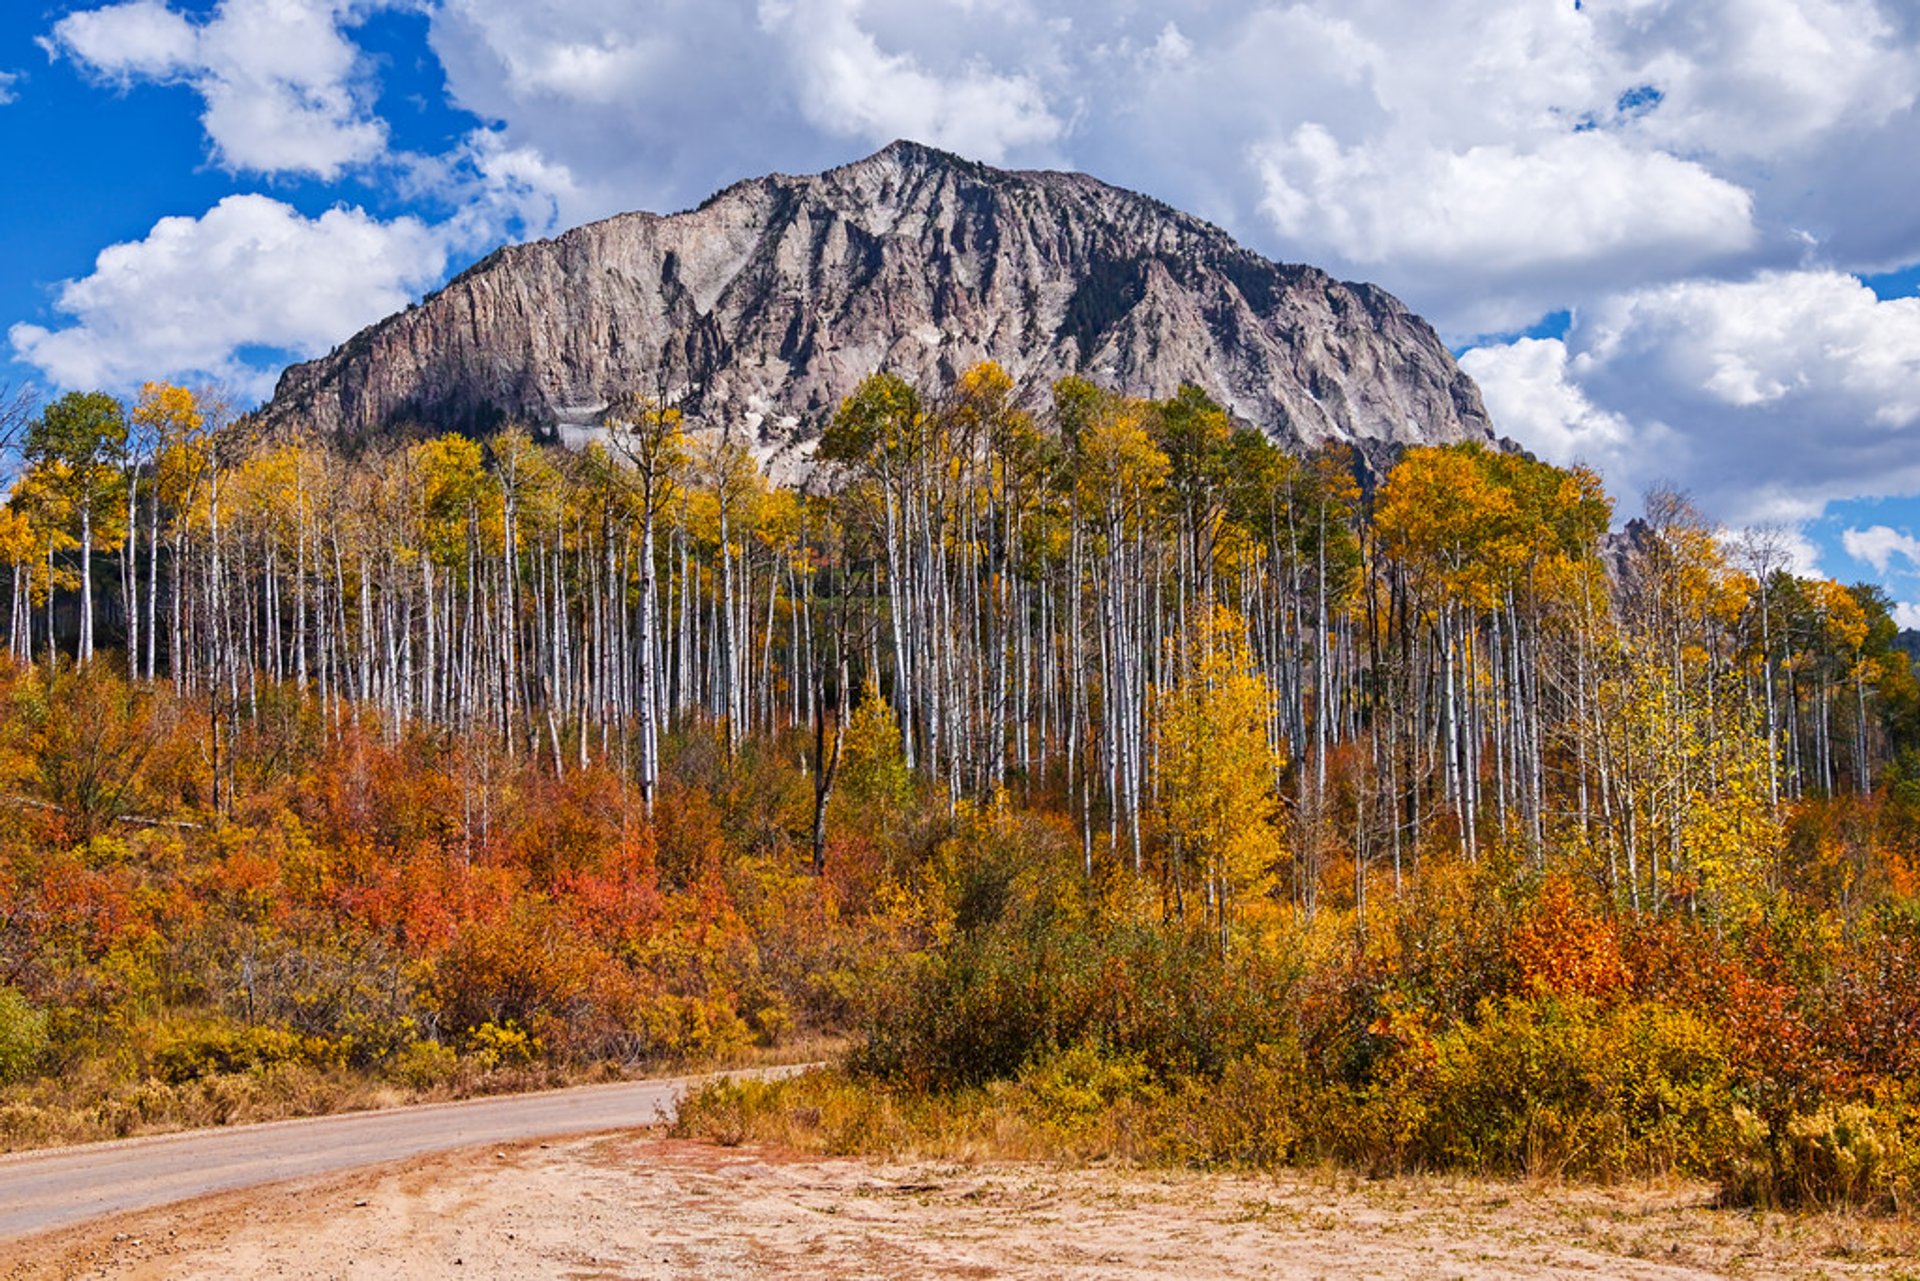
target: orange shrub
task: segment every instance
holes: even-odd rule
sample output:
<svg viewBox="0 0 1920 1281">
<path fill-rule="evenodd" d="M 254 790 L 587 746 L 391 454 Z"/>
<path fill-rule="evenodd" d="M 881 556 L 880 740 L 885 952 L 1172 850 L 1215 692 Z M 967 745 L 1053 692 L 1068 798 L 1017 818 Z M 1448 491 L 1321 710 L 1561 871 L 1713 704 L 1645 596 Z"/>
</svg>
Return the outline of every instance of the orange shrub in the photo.
<svg viewBox="0 0 1920 1281">
<path fill-rule="evenodd" d="M 1617 929 L 1610 919 L 1592 912 L 1576 898 L 1571 881 L 1562 875 L 1547 878 L 1533 904 L 1512 932 L 1507 944 L 1519 972 L 1521 988 L 1540 995 L 1578 995 L 1604 1001 L 1627 988 L 1631 979 L 1621 952 Z"/>
</svg>

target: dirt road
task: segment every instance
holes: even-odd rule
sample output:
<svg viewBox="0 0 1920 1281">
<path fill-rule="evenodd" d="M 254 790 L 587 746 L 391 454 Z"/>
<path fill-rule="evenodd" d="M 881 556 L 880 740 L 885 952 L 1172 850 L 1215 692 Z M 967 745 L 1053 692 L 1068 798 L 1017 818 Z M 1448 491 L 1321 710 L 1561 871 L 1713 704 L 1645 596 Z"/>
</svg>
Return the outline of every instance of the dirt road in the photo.
<svg viewBox="0 0 1920 1281">
<path fill-rule="evenodd" d="M 451 1149 L 642 1126 L 669 1116 L 688 1079 L 623 1083 L 169 1135 L 0 1156 L 0 1241 L 80 1223 L 89 1219 L 262 1184 L 314 1176 Z"/>
<path fill-rule="evenodd" d="M 1914 1277 L 1914 1226 L 1909 1222 L 1733 1213 L 1709 1209 L 1710 1189 L 1685 1185 L 1599 1189 L 1442 1179 L 1366 1180 L 1335 1171 L 1249 1175 L 988 1163 L 806 1158 L 758 1148 L 725 1149 L 630 1133 L 445 1153 L 129 1214 L 0 1248 L 0 1281 L 218 1281 L 271 1277 L 347 1281 L 626 1279 L 853 1281 L 862 1278 L 1010 1278 L 1014 1281 L 1161 1281 L 1165 1278 L 1524 1278 L 1528 1281 L 1680 1281 Z"/>
<path fill-rule="evenodd" d="M 1681 1184 L 1607 1189 L 1440 1179 L 1366 1180 L 1338 1170 L 1239 1175 L 1002 1163 L 804 1157 L 769 1149 L 715 1147 L 663 1138 L 658 1126 L 690 1081 L 668 1079 L 184 1134 L 0 1157 L 0 1281 L 97 1278 L 126 1281 L 284 1277 L 409 1281 L 443 1278 L 778 1278 L 806 1281 L 907 1277 L 1026 1278 L 1030 1281 L 1145 1281 L 1166 1277 L 1432 1277 L 1684 1281 L 1716 1277 L 1912 1278 L 1920 1273 L 1920 1231 L 1914 1221 L 1714 1211 L 1709 1188 Z"/>
</svg>

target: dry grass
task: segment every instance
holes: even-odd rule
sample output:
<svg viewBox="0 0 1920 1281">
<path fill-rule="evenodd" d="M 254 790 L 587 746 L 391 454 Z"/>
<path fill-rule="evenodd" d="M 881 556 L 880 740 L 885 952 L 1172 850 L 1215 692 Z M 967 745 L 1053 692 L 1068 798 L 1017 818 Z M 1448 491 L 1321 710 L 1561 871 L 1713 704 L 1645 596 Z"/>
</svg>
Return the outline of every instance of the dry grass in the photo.
<svg viewBox="0 0 1920 1281">
<path fill-rule="evenodd" d="M 844 1040 L 812 1036 L 774 1047 L 760 1047 L 711 1060 L 628 1066 L 608 1063 L 569 1068 L 542 1065 L 484 1068 L 468 1058 L 455 1060 L 450 1071 L 437 1079 L 413 1084 L 358 1071 L 285 1062 L 257 1071 L 171 1083 L 152 1078 L 131 1080 L 96 1061 L 68 1073 L 0 1089 L 0 1152 L 70 1145 L 192 1129 L 255 1123 L 686 1073 L 819 1062 L 844 1052 Z"/>
<path fill-rule="evenodd" d="M 1710 1188 L 1676 1181 L 1602 1187 L 1435 1177 L 1372 1180 L 1332 1167 L 1255 1174 L 1029 1162 L 815 1157 L 751 1143 L 729 1148 L 626 1134 L 432 1158 L 149 1212 L 14 1246 L 0 1276 L 12 1281 L 81 1275 L 137 1280 L 279 1275 L 379 1278 L 577 1276 L 750 1278 L 1004 1277 L 1046 1281 L 1139 1281 L 1162 1277 L 1511 1277 L 1697 1281 L 1702 1278 L 1910 1278 L 1920 1274 L 1920 1245 L 1911 1222 L 1832 1215 L 1751 1214 L 1713 1209 Z"/>
<path fill-rule="evenodd" d="M 1920 1223 L 1911 1215 L 1839 1210 L 1727 1209 L 1712 1184 L 1676 1177 L 1594 1184 L 1550 1175 L 1508 1180 L 1436 1174 L 1379 1177 L 1327 1160 L 1294 1163 L 1194 1161 L 1202 1146 L 1180 1126 L 1190 1109 L 1128 1101 L 1063 1117 L 1015 1082 L 936 1096 L 889 1090 L 829 1070 L 774 1082 L 726 1081 L 705 1086 L 685 1102 L 672 1131 L 677 1137 L 743 1151 L 768 1150 L 815 1158 L 861 1156 L 886 1162 L 946 1163 L 967 1167 L 1044 1165 L 1070 1180 L 1070 1171 L 1133 1171 L 1142 1178 L 1201 1179 L 1200 1188 L 1270 1185 L 1291 1190 L 1286 1197 L 1248 1196 L 1227 1221 L 1287 1225 L 1291 1231 L 1332 1231 L 1352 1223 L 1353 1206 L 1363 1204 L 1382 1217 L 1382 1230 L 1456 1241 L 1483 1238 L 1505 1251 L 1534 1239 L 1551 1248 L 1648 1264 L 1650 1275 L 1880 1276 L 1920 1281 Z"/>
</svg>

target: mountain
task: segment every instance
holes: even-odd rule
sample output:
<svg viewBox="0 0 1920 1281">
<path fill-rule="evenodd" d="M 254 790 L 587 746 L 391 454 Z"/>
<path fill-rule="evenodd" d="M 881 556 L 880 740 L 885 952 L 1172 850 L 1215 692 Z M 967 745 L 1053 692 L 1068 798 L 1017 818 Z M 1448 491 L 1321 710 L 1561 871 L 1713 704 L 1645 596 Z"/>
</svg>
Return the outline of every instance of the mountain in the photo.
<svg viewBox="0 0 1920 1281">
<path fill-rule="evenodd" d="M 779 175 L 737 183 L 684 214 L 625 213 L 547 240 L 499 249 L 422 302 L 363 331 L 324 358 L 289 368 L 263 415 L 268 423 L 361 438 L 412 424 L 482 432 L 511 419 L 565 437 L 591 428 L 612 394 L 631 389 L 677 397 L 692 422 L 748 429 L 770 453 L 807 439 L 863 376 L 884 367 L 929 387 L 982 359 L 995 359 L 1021 384 L 1038 389 L 1071 372 L 1130 394 L 1163 397 L 1192 381 L 1244 420 L 1294 448 L 1349 440 L 1376 454 L 1382 446 L 1493 438 L 1479 394 L 1430 326 L 1378 287 L 1338 282 L 1313 267 L 1277 264 L 1239 246 L 1222 230 L 1151 199 L 1075 173 L 1000 171 L 916 144 L 898 141 L 870 158 L 808 178 Z"/>
<path fill-rule="evenodd" d="M 1914 662 L 1916 668 L 1920 668 L 1920 629 L 1903 629 L 1895 635 L 1893 642 L 1894 646 L 1907 654 Z"/>
</svg>

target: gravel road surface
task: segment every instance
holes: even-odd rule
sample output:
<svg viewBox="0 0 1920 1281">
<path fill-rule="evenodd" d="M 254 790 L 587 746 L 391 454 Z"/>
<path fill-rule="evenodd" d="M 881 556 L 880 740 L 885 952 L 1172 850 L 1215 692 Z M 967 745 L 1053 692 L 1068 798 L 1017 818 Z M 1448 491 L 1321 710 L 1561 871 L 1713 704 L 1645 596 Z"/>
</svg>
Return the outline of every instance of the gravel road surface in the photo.
<svg viewBox="0 0 1920 1281">
<path fill-rule="evenodd" d="M 603 1085 L 166 1135 L 0 1156 L 0 1241 L 62 1228 L 96 1217 L 155 1207 L 213 1193 L 324 1174 L 458 1148 L 642 1126 L 670 1117 L 679 1097 L 697 1077 Z"/>
</svg>

